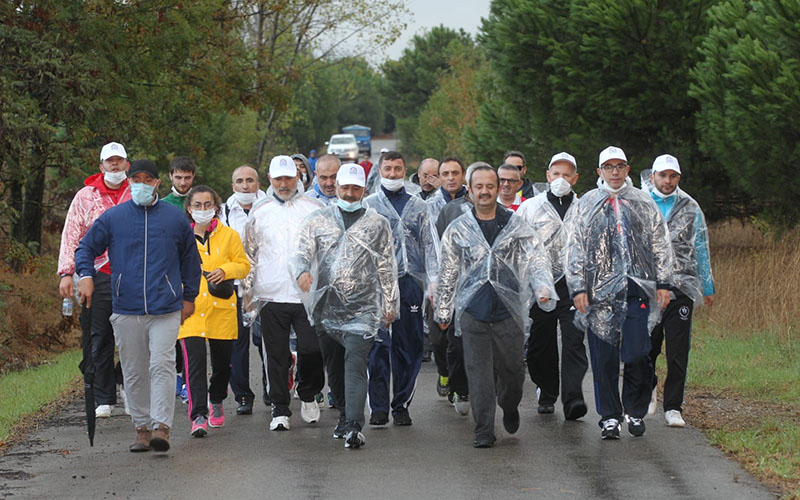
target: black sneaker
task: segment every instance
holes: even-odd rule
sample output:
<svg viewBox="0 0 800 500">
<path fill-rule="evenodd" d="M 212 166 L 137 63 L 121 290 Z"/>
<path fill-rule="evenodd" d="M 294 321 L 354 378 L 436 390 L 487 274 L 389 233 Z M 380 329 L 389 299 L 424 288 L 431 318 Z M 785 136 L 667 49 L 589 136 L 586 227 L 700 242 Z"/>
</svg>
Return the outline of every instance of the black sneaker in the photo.
<svg viewBox="0 0 800 500">
<path fill-rule="evenodd" d="M 578 401 L 573 401 L 564 405 L 564 414 L 566 420 L 576 420 L 586 415 L 587 411 L 587 406 L 583 400 L 576 400 Z"/>
<path fill-rule="evenodd" d="M 439 375 L 437 379 L 436 388 L 437 395 L 441 397 L 448 397 L 449 391 L 449 378 L 444 376 Z"/>
<path fill-rule="evenodd" d="M 354 449 L 359 448 L 365 445 L 365 440 L 364 436 L 361 432 L 361 426 L 356 422 L 350 422 L 348 426 L 348 431 L 345 437 L 345 448 L 350 448 Z"/>
<path fill-rule="evenodd" d="M 509 412 L 504 412 L 503 419 L 503 425 L 505 430 L 510 434 L 516 433 L 519 427 L 520 423 L 520 415 L 518 409 L 514 409 L 513 411 Z"/>
<path fill-rule="evenodd" d="M 621 426 L 617 419 L 612 418 L 601 422 L 602 433 L 601 434 L 601 438 L 605 440 L 619 439 Z"/>
<path fill-rule="evenodd" d="M 379 426 L 386 425 L 389 420 L 387 412 L 381 411 L 377 411 L 371 414 L 369 424 L 372 425 Z"/>
<path fill-rule="evenodd" d="M 494 444 L 496 440 L 494 436 L 489 434 L 483 435 L 477 435 L 473 441 L 473 446 L 476 448 L 491 448 Z"/>
<path fill-rule="evenodd" d="M 408 412 L 393 413 L 393 422 L 395 426 L 412 426 L 412 420 Z"/>
<path fill-rule="evenodd" d="M 631 436 L 636 437 L 641 437 L 645 432 L 645 424 L 643 418 L 628 417 L 628 432 Z"/>
<path fill-rule="evenodd" d="M 338 421 L 337 425 L 334 430 L 333 435 L 333 439 L 344 439 L 347 433 L 347 423 L 346 418 L 344 412 L 340 412 Z"/>
<path fill-rule="evenodd" d="M 554 413 L 555 409 L 555 408 L 554 404 L 539 403 L 537 410 L 538 414 L 550 414 Z"/>
<path fill-rule="evenodd" d="M 237 403 L 236 414 L 239 415 L 248 415 L 252 414 L 253 410 L 253 400 L 246 396 L 242 396 L 236 399 Z"/>
</svg>

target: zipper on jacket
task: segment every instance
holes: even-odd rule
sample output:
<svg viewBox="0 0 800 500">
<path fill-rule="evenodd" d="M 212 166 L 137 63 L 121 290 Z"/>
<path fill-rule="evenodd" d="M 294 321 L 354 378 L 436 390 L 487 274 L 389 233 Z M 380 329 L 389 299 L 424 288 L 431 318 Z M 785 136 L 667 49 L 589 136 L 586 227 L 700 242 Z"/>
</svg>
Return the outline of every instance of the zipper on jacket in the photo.
<svg viewBox="0 0 800 500">
<path fill-rule="evenodd" d="M 144 305 L 145 315 L 149 314 L 147 310 L 146 286 L 147 268 L 147 251 L 148 229 L 148 211 L 147 207 L 144 207 L 145 222 L 144 229 L 144 263 L 143 267 L 144 271 L 143 276 L 143 291 Z"/>
<path fill-rule="evenodd" d="M 118 276 L 118 278 L 116 284 L 116 294 L 118 298 L 119 296 L 119 292 L 121 281 L 122 274 L 121 272 Z"/>
<path fill-rule="evenodd" d="M 167 283 L 174 297 L 178 297 L 177 296 L 174 289 L 169 280 L 167 275 L 165 274 L 164 276 Z"/>
</svg>

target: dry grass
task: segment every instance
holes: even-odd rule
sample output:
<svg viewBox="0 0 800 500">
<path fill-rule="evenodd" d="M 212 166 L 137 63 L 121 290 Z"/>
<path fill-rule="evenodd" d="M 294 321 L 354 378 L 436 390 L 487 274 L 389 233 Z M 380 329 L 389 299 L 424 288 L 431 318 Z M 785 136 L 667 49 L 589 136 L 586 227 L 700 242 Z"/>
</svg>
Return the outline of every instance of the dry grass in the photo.
<svg viewBox="0 0 800 500">
<path fill-rule="evenodd" d="M 717 288 L 716 302 L 712 308 L 700 308 L 697 313 L 697 319 L 707 324 L 712 330 L 737 337 L 747 337 L 765 332 L 776 335 L 780 342 L 791 349 L 800 338 L 800 238 L 800 229 L 788 234 L 777 241 L 763 235 L 753 225 L 736 222 L 727 222 L 710 227 L 710 235 L 712 266 Z"/>
</svg>

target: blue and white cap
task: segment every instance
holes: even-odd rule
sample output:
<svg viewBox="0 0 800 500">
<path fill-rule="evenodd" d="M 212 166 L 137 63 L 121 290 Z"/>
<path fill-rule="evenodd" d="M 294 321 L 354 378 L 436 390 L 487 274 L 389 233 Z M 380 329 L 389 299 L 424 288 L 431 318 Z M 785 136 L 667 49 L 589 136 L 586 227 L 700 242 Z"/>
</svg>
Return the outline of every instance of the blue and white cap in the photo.
<svg viewBox="0 0 800 500">
<path fill-rule="evenodd" d="M 364 169 L 360 165 L 352 163 L 348 163 L 341 166 L 337 174 L 336 181 L 340 186 L 349 185 L 355 185 L 360 187 L 364 187 L 366 183 Z"/>
<path fill-rule="evenodd" d="M 577 163 L 574 157 L 570 154 L 566 152 L 562 152 L 557 154 L 552 157 L 548 166 L 548 171 L 553 164 L 560 161 L 564 161 L 569 163 L 573 165 L 577 172 Z"/>
<path fill-rule="evenodd" d="M 677 158 L 673 156 L 668 154 L 664 154 L 656 158 L 652 166 L 652 172 L 658 172 L 672 170 L 676 172 L 680 175 L 681 173 L 680 166 Z"/>
<path fill-rule="evenodd" d="M 627 163 L 627 158 L 624 152 L 621 148 L 614 146 L 610 146 L 605 149 L 599 154 L 599 162 L 598 166 L 600 167 L 609 160 L 614 159 L 619 159 L 624 161 Z"/>
</svg>

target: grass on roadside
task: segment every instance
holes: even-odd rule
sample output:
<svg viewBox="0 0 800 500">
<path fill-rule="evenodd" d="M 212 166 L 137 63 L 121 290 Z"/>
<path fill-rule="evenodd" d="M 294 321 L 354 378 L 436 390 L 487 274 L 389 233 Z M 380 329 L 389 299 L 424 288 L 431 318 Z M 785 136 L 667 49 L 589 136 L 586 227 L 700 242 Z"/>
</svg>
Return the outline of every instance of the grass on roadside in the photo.
<svg viewBox="0 0 800 500">
<path fill-rule="evenodd" d="M 36 412 L 56 399 L 67 390 L 76 378 L 81 377 L 77 366 L 82 356 L 81 350 L 74 350 L 60 354 L 51 361 L 31 369 L 7 374 L 0 377 L 0 444 L 6 441 L 15 424 L 22 418 Z"/>
</svg>

